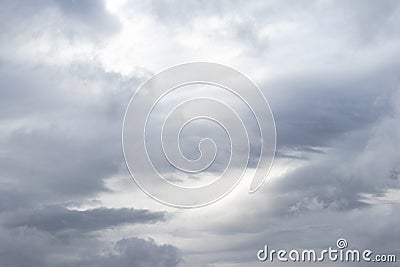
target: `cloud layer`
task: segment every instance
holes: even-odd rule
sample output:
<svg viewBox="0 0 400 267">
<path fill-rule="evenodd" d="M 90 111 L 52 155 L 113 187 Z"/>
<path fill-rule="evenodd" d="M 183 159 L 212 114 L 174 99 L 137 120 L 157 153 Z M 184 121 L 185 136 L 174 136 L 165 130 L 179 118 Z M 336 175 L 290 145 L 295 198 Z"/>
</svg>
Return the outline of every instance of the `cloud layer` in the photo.
<svg viewBox="0 0 400 267">
<path fill-rule="evenodd" d="M 331 245 L 340 237 L 346 237 L 354 247 L 372 249 L 378 252 L 398 254 L 400 235 L 397 225 L 400 215 L 399 197 L 400 148 L 400 30 L 400 6 L 398 1 L 258 1 L 245 3 L 241 1 L 132 1 L 44 1 L 2 1 L 0 14 L 0 266 L 258 266 L 255 253 L 267 243 L 277 248 L 321 248 Z M 166 67 L 188 61 L 210 61 L 232 66 L 252 78 L 266 95 L 274 114 L 278 136 L 277 159 L 268 181 L 256 195 L 248 196 L 244 184 L 218 204 L 199 210 L 174 210 L 155 204 L 134 186 L 124 165 L 121 143 L 121 127 L 125 109 L 136 88 L 149 77 Z M 201 131 L 188 131 L 186 153 L 196 156 L 197 147 L 190 147 L 194 139 L 214 129 L 204 124 Z M 193 181 L 184 176 L 174 175 L 173 179 Z"/>
</svg>

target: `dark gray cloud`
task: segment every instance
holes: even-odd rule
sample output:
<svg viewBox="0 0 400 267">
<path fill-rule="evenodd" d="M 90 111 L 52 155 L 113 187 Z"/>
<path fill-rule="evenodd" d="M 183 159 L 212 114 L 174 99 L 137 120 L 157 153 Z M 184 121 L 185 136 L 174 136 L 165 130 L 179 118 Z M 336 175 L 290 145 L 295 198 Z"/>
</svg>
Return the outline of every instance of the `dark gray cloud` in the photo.
<svg viewBox="0 0 400 267">
<path fill-rule="evenodd" d="M 146 240 L 133 237 L 129 238 L 124 238 L 111 245 L 103 243 L 99 240 L 91 238 L 77 238 L 66 242 L 56 238 L 49 234 L 33 228 L 18 228 L 6 231 L 0 228 L 0 237 L 2 241 L 0 245 L 0 266 L 14 266 L 18 267 L 29 266 L 39 267 L 52 266 L 141 266 L 152 266 L 169 267 L 178 266 L 182 261 L 181 253 L 177 248 L 170 245 L 158 245 L 152 240 Z"/>
<path fill-rule="evenodd" d="M 315 156 L 311 162 L 289 174 L 285 178 L 279 185 L 278 191 L 287 193 L 292 192 L 295 199 L 302 195 L 317 197 L 323 203 L 324 207 L 348 208 L 352 209 L 363 205 L 362 193 L 380 194 L 391 188 L 399 188 L 399 181 L 395 175 L 400 163 L 400 155 L 396 148 L 400 141 L 397 134 L 400 130 L 398 126 L 399 116 L 397 103 L 398 99 L 398 92 L 394 92 L 386 105 L 390 110 L 374 123 L 368 126 L 352 129 L 346 133 L 342 133 L 338 139 L 331 141 L 329 153 Z"/>
<path fill-rule="evenodd" d="M 177 266 L 182 263 L 181 252 L 176 248 L 170 245 L 158 245 L 152 240 L 146 240 L 135 238 L 127 238 L 119 241 L 115 244 L 113 252 L 106 256 L 104 256 L 92 263 L 88 262 L 90 264 L 84 266 L 119 266 L 123 267 L 138 266 L 170 267 Z"/>
<path fill-rule="evenodd" d="M 353 131 L 367 128 L 375 123 L 390 111 L 390 98 L 398 89 L 398 84 L 399 64 L 396 60 L 390 60 L 374 65 L 372 70 L 364 71 L 362 66 L 356 64 L 345 71 L 335 70 L 329 72 L 309 71 L 293 77 L 289 76 L 271 83 L 263 87 L 269 97 L 270 103 L 274 111 L 278 134 L 280 148 L 299 146 L 312 147 L 330 146 L 331 141 L 342 137 L 345 134 Z"/>
<path fill-rule="evenodd" d="M 109 229 L 124 224 L 153 223 L 165 220 L 165 214 L 161 212 L 150 212 L 146 210 L 138 210 L 125 208 L 117 209 L 100 208 L 85 210 L 73 210 L 60 206 L 51 206 L 40 209 L 26 210 L 13 213 L 6 218 L 4 225 L 9 228 L 22 227 L 24 226 L 34 228 L 54 234 L 78 234 L 83 234 L 104 229 Z"/>
<path fill-rule="evenodd" d="M 105 72 L 95 65 L 76 63 L 62 70 L 55 67 L 43 66 L 35 68 L 18 64 L 3 65 L 0 69 L 2 111 L 0 118 L 2 123 L 1 158 L 1 176 L 4 187 L 17 186 L 21 189 L 43 195 L 42 199 L 64 198 L 68 200 L 105 190 L 103 180 L 119 172 L 123 162 L 121 149 L 120 134 L 125 105 L 129 101 L 129 97 L 139 79 L 124 80 L 120 75 Z"/>
</svg>

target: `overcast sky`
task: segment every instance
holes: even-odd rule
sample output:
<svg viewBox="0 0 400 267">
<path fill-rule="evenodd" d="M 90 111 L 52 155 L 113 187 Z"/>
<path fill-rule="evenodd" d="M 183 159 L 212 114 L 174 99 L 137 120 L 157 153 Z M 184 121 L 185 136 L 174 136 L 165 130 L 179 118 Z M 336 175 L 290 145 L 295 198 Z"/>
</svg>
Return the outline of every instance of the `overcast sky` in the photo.
<svg viewBox="0 0 400 267">
<path fill-rule="evenodd" d="M 71 266 L 262 266 L 269 264 L 257 262 L 256 253 L 267 244 L 274 249 L 318 249 L 334 246 L 338 238 L 346 238 L 351 248 L 370 249 L 377 253 L 396 254 L 400 260 L 400 61 L 400 2 L 396 0 L 372 1 L 125 1 L 53 0 L 23 1 L 1 0 L 0 16 L 0 267 Z M 123 116 L 128 103 L 138 86 L 151 76 L 170 66 L 190 61 L 208 61 L 227 65 L 244 73 L 258 85 L 268 100 L 275 118 L 278 139 L 276 159 L 267 181 L 256 194 L 248 195 L 248 178 L 220 202 L 200 209 L 184 210 L 167 207 L 147 197 L 132 181 L 123 158 L 121 136 Z M 177 174 L 176 180 L 188 178 Z M 348 266 L 337 262 L 336 266 Z"/>
</svg>

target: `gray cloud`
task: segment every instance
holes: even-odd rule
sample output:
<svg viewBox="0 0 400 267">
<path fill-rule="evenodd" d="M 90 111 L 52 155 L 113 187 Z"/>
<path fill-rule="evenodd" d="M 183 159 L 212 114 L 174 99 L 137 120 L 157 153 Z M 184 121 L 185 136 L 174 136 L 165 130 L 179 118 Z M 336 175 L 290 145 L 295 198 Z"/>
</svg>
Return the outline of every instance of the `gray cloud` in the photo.
<svg viewBox="0 0 400 267">
<path fill-rule="evenodd" d="M 328 155 L 322 155 L 314 159 L 308 166 L 299 169 L 291 174 L 287 175 L 284 181 L 279 185 L 281 192 L 299 192 L 301 195 L 316 196 L 325 201 L 325 205 L 329 205 L 333 203 L 339 207 L 354 208 L 358 206 L 362 200 L 359 194 L 366 193 L 380 194 L 384 192 L 389 188 L 398 188 L 400 184 L 395 174 L 400 162 L 400 153 L 393 147 L 397 147 L 400 141 L 396 133 L 400 130 L 396 122 L 400 119 L 396 108 L 398 104 L 394 104 L 392 111 L 387 115 L 371 126 L 348 133 L 338 140 L 332 143 L 333 148 Z M 393 103 L 397 103 L 398 93 L 392 96 Z"/>
<path fill-rule="evenodd" d="M 29 36 L 39 38 L 47 32 L 56 33 L 60 33 L 68 37 L 71 42 L 77 41 L 77 38 L 93 38 L 99 40 L 119 31 L 119 23 L 118 18 L 112 15 L 105 9 L 105 5 L 103 1 L 88 1 L 44 0 L 34 2 L 21 0 L 22 1 L 3 1 L 1 13 L 2 35 L 12 38 L 12 40 L 24 38 Z M 19 35 L 15 35 L 15 30 L 20 30 Z"/>
<path fill-rule="evenodd" d="M 310 72 L 298 77 L 294 77 L 269 84 L 264 87 L 269 95 L 270 102 L 275 114 L 280 147 L 317 146 L 329 146 L 332 141 L 341 137 L 347 133 L 369 127 L 375 123 L 389 112 L 390 97 L 398 90 L 398 81 L 392 78 L 398 75 L 399 67 L 398 63 L 390 61 L 374 66 L 372 71 L 363 71 L 361 66 L 354 65 L 351 69 L 352 73 L 344 73 L 340 71 L 334 71 L 327 73 Z M 268 91 L 269 87 L 273 90 Z"/>
<path fill-rule="evenodd" d="M 81 210 L 71 210 L 61 206 L 52 206 L 39 209 L 16 212 L 6 218 L 4 225 L 7 227 L 20 227 L 24 226 L 34 228 L 54 234 L 71 234 L 71 232 L 75 234 L 83 234 L 98 230 L 107 229 L 124 224 L 153 223 L 165 220 L 165 214 L 160 212 L 150 212 L 146 210 L 137 210 L 125 208 L 119 209 L 98 208 L 80 211 Z"/>
<path fill-rule="evenodd" d="M 2 88 L 0 92 L 2 105 L 2 139 L 0 143 L 2 147 L 1 164 L 3 186 L 18 185 L 23 190 L 28 190 L 43 195 L 42 199 L 64 198 L 69 200 L 72 196 L 76 198 L 108 189 L 104 187 L 103 180 L 119 172 L 123 162 L 120 140 L 120 134 L 124 107 L 129 99 L 133 87 L 127 85 L 137 84 L 138 78 L 124 81 L 120 75 L 105 72 L 96 66 L 77 63 L 61 71 L 54 67 L 42 66 L 35 69 L 17 64 L 9 64 L 0 68 Z M 110 88 L 120 88 L 112 92 Z M 22 74 L 23 79 L 18 78 Z"/>
<path fill-rule="evenodd" d="M 184 244 L 183 253 L 201 264 L 231 264 L 251 266 L 255 261 L 254 253 L 266 243 L 279 247 L 324 247 L 344 236 L 357 247 L 397 253 L 399 234 L 396 224 L 400 218 L 398 200 L 378 200 L 392 190 L 399 189 L 400 144 L 399 85 L 399 34 L 400 10 L 398 1 L 345 1 L 247 2 L 204 1 L 166 2 L 129 2 L 113 16 L 102 1 L 48 1 L 4 1 L 0 10 L 0 220 L 0 266 L 174 266 L 184 264 L 180 250 L 171 245 L 158 245 L 153 241 L 134 237 L 122 239 L 121 227 L 149 225 L 139 236 L 161 236 L 165 239 L 167 227 L 172 229 L 167 242 Z M 123 165 L 120 136 L 124 110 L 134 90 L 147 76 L 139 73 L 131 77 L 118 73 L 109 61 L 98 60 L 97 56 L 102 53 L 111 58 L 117 56 L 119 47 L 104 51 L 104 47 L 117 35 L 123 22 L 139 15 L 146 21 L 125 35 L 129 53 L 144 56 L 131 63 L 133 68 L 147 66 L 144 58 L 149 54 L 148 60 L 167 57 L 162 48 L 171 42 L 185 60 L 203 60 L 202 55 L 210 55 L 206 60 L 231 63 L 251 76 L 252 69 L 274 112 L 278 133 L 278 166 L 297 166 L 267 182 L 257 194 L 244 200 L 239 198 L 225 207 L 223 201 L 191 218 L 191 212 L 177 212 L 184 218 L 165 221 L 165 213 L 130 209 L 97 208 L 80 211 L 68 209 L 57 204 L 71 201 L 80 204 L 111 190 L 104 182 L 120 173 L 127 180 L 128 174 Z M 136 46 L 139 41 L 154 45 L 154 40 L 145 38 L 143 34 L 153 24 L 170 37 L 148 50 Z M 117 243 L 100 234 L 109 230 L 115 232 Z M 195 45 L 187 44 L 184 36 L 193 36 Z M 231 56 L 215 55 L 214 48 Z M 203 128 L 197 135 L 207 133 L 208 128 Z"/>
<path fill-rule="evenodd" d="M 398 256 L 398 244 L 399 232 L 392 227 L 398 219 L 400 209 L 397 197 L 394 200 L 390 193 L 397 194 L 400 184 L 398 178 L 398 167 L 400 163 L 399 145 L 399 111 L 398 107 L 399 93 L 395 91 L 387 102 L 390 111 L 369 126 L 354 129 L 330 142 L 330 148 L 321 153 L 309 152 L 307 161 L 302 160 L 300 166 L 276 180 L 271 178 L 257 195 L 252 196 L 242 202 L 232 200 L 237 206 L 238 210 L 253 207 L 250 211 L 229 212 L 223 225 L 216 223 L 208 230 L 216 236 L 223 237 L 225 241 L 207 249 L 211 261 L 217 265 L 223 262 L 237 263 L 255 266 L 255 252 L 266 244 L 271 247 L 293 249 L 322 248 L 333 245 L 338 238 L 345 237 L 355 248 L 372 249 L 375 253 L 394 254 Z M 287 159 L 279 158 L 278 162 L 290 162 L 298 159 Z M 359 266 L 374 266 L 374 264 L 359 263 Z M 245 222 L 240 218 L 247 217 Z M 231 244 L 228 249 L 225 244 Z M 388 266 L 397 266 L 395 263 Z M 235 205 L 228 202 L 229 206 Z"/>
<path fill-rule="evenodd" d="M 152 240 L 146 240 L 133 237 L 121 239 L 112 245 L 106 244 L 97 239 L 89 238 L 79 238 L 71 240 L 67 242 L 60 240 L 46 233 L 33 228 L 18 228 L 5 231 L 0 228 L 0 237 L 2 241 L 0 245 L 0 265 L 21 267 L 27 265 L 36 267 L 55 266 L 151 266 L 169 267 L 176 266 L 182 262 L 181 252 L 176 248 L 170 245 L 158 245 Z"/>
<path fill-rule="evenodd" d="M 158 245 L 152 240 L 146 240 L 135 238 L 126 238 L 128 239 L 123 239 L 117 242 L 114 247 L 114 251 L 107 256 L 104 256 L 98 260 L 85 266 L 119 266 L 123 267 L 136 266 L 141 266 L 170 267 L 177 266 L 182 263 L 181 252 L 176 248 L 170 245 Z"/>
</svg>

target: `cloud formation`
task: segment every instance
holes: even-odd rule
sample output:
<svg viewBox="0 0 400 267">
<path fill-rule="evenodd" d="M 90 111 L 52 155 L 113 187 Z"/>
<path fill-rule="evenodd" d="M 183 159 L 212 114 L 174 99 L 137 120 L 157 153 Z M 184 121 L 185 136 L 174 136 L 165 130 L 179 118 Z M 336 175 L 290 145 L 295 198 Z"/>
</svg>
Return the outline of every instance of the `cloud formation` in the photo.
<svg viewBox="0 0 400 267">
<path fill-rule="evenodd" d="M 18 212 L 7 218 L 5 225 L 7 227 L 20 227 L 24 226 L 34 228 L 54 234 L 63 234 L 63 232 L 68 232 L 73 231 L 74 234 L 82 234 L 118 226 L 122 224 L 153 223 L 165 220 L 165 214 L 158 212 L 150 212 L 146 210 L 137 210 L 124 208 L 120 209 L 113 209 L 101 208 L 85 210 L 81 211 L 77 210 L 72 210 L 59 206 L 51 206 L 41 209 Z"/>
<path fill-rule="evenodd" d="M 400 235 L 396 225 L 399 219 L 400 126 L 400 48 L 400 6 L 398 1 L 248 1 L 171 1 L 42 1 L 2 1 L 0 12 L 0 266 L 7 266 L 205 266 L 257 266 L 255 252 L 266 243 L 279 247 L 320 248 L 332 244 L 339 237 L 345 237 L 356 247 L 398 254 Z M 121 144 L 121 126 L 126 105 L 137 87 L 152 74 L 166 67 L 188 61 L 209 61 L 229 65 L 243 72 L 254 80 L 265 94 L 274 113 L 278 135 L 277 159 L 268 181 L 257 194 L 250 196 L 240 187 L 224 200 L 206 209 L 191 211 L 164 210 L 135 188 L 124 165 Z M 190 130 L 184 140 L 187 154 L 196 157 L 197 146 L 191 146 L 202 135 L 215 129 L 203 124 L 201 131 Z M 174 173 L 173 179 L 195 181 Z"/>
</svg>

